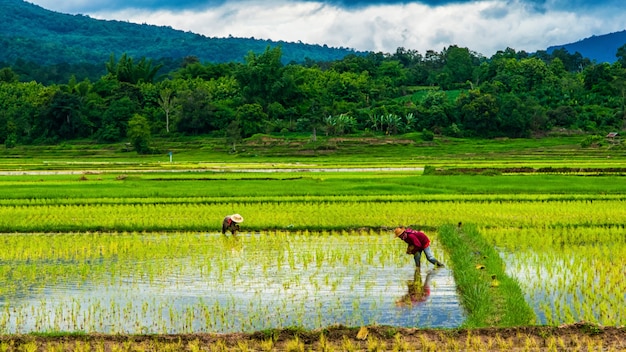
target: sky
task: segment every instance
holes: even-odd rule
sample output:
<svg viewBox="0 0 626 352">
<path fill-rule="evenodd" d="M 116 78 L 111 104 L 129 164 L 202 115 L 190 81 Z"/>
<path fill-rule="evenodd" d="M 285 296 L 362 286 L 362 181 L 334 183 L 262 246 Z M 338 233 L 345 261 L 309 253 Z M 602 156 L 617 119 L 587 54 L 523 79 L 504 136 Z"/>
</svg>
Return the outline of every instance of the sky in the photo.
<svg viewBox="0 0 626 352">
<path fill-rule="evenodd" d="M 62 13 L 87 15 L 97 19 L 116 20 L 166 26 L 211 37 L 240 37 L 324 45 L 393 54 L 399 47 L 424 53 L 429 50 L 440 51 L 452 45 L 464 47 L 487 57 L 507 48 L 532 52 L 554 45 L 568 44 L 592 36 L 626 30 L 626 7 L 623 0 L 368 0 L 106 0 L 26 0 L 44 8 Z"/>
</svg>

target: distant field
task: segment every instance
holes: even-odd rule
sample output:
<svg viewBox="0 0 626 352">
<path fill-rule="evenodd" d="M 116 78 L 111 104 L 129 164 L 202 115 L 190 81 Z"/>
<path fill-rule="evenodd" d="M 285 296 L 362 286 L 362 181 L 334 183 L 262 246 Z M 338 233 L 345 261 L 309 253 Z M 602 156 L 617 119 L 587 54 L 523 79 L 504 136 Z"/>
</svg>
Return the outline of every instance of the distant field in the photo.
<svg viewBox="0 0 626 352">
<path fill-rule="evenodd" d="M 245 140 L 237 149 L 237 153 L 231 154 L 223 138 L 193 137 L 178 140 L 157 138 L 152 142 L 156 154 L 142 155 L 127 150 L 125 143 L 105 145 L 88 142 L 74 142 L 51 146 L 34 146 L 5 149 L 0 154 L 0 170 L 97 170 L 150 169 L 164 170 L 197 169 L 278 168 L 284 169 L 334 167 L 422 167 L 427 166 L 451 168 L 458 167 L 564 167 L 595 168 L 624 167 L 626 158 L 626 149 L 604 146 L 593 148 L 582 148 L 581 143 L 586 136 L 573 136 L 527 139 L 476 140 L 470 139 L 437 138 L 433 141 L 422 141 L 420 133 L 397 136 L 326 137 L 318 133 L 317 141 L 313 141 L 310 135 L 292 135 L 280 136 L 258 135 Z"/>
</svg>

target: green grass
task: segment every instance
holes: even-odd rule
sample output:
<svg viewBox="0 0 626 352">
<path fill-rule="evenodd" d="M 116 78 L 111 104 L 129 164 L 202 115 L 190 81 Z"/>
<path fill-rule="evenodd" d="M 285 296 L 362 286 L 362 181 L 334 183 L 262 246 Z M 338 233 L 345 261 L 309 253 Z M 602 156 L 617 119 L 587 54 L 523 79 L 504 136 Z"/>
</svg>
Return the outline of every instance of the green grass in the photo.
<svg viewBox="0 0 626 352">
<path fill-rule="evenodd" d="M 373 197 L 379 196 L 381 201 L 388 201 L 401 196 L 410 197 L 403 199 L 428 200 L 435 196 L 456 195 L 501 195 L 501 200 L 512 194 L 579 196 L 590 195 L 626 195 L 626 184 L 620 176 L 583 177 L 572 175 L 519 175 L 497 176 L 464 175 L 452 176 L 421 176 L 420 172 L 342 172 L 240 173 L 204 172 L 200 173 L 113 173 L 78 175 L 48 175 L 0 176 L 0 199 L 80 199 L 109 198 L 156 198 L 199 197 L 204 203 L 210 199 L 232 201 L 249 201 L 256 196 L 265 201 L 278 197 L 332 197 L 340 196 Z"/>
<path fill-rule="evenodd" d="M 504 264 L 497 252 L 481 235 L 474 225 L 464 225 L 460 227 L 449 225 L 442 226 L 439 231 L 439 238 L 450 254 L 456 285 L 468 314 L 465 326 L 471 328 L 491 326 L 522 326 L 532 324 L 536 321 L 535 313 L 526 302 L 523 293 L 516 280 L 506 274 Z"/>
</svg>

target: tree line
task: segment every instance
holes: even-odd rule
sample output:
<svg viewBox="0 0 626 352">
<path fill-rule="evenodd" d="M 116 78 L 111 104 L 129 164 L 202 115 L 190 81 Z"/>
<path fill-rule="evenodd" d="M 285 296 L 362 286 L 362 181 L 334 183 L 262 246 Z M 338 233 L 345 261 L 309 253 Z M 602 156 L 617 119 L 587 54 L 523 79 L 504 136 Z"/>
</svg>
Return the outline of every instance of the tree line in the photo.
<svg viewBox="0 0 626 352">
<path fill-rule="evenodd" d="M 617 51 L 618 60 L 613 64 L 591 62 L 577 53 L 571 54 L 563 49 L 532 54 L 508 48 L 486 58 L 466 48 L 454 46 L 422 54 L 417 51 L 398 48 L 395 53 L 351 54 L 340 60 L 283 64 L 281 47 L 268 47 L 261 53 L 250 52 L 242 62 L 204 63 L 192 56 L 185 58 L 180 66 L 167 72 L 161 72 L 163 66 L 145 58 L 134 58 L 125 54 L 118 58 L 113 55 L 104 65 L 106 73 L 96 80 L 71 78 L 64 84 L 43 84 L 36 81 L 23 82 L 10 65 L 0 69 L 0 140 L 8 148 L 22 144 L 50 144 L 73 139 L 92 139 L 102 142 L 116 142 L 130 139 L 139 152 L 149 152 L 149 136 L 211 135 L 239 139 L 258 134 L 301 132 L 337 135 L 365 132 L 389 135 L 416 132 L 462 137 L 528 137 L 558 128 L 600 132 L 623 129 L 626 125 L 626 44 Z"/>
</svg>

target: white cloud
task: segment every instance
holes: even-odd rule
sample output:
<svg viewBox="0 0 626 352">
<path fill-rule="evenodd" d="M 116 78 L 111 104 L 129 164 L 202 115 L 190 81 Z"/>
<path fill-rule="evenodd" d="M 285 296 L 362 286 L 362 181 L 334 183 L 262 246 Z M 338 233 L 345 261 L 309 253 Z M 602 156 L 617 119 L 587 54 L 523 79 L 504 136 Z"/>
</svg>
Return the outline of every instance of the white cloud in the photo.
<svg viewBox="0 0 626 352">
<path fill-rule="evenodd" d="M 563 10 L 536 11 L 523 0 L 501 1 L 497 0 L 479 1 L 432 7 L 417 3 L 401 5 L 379 5 L 352 9 L 336 7 L 318 2 L 302 2 L 287 0 L 267 1 L 251 0 L 229 2 L 200 11 L 166 11 L 130 10 L 88 13 L 95 18 L 125 20 L 132 22 L 164 25 L 213 37 L 250 37 L 308 43 L 375 51 L 394 52 L 399 47 L 417 50 L 422 53 L 431 50 L 439 51 L 450 45 L 458 45 L 488 56 L 507 47 L 531 52 L 544 49 L 549 46 L 573 42 L 594 34 L 599 35 L 626 29 L 626 17 L 618 11 L 595 12 L 590 11 L 580 14 Z M 48 0 L 38 0 L 43 5 Z"/>
</svg>

